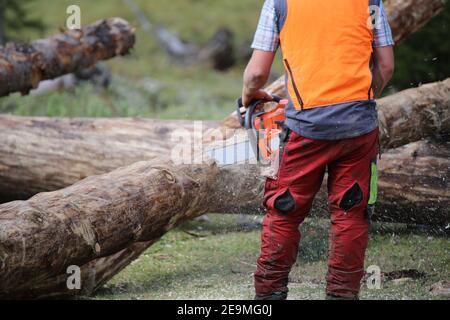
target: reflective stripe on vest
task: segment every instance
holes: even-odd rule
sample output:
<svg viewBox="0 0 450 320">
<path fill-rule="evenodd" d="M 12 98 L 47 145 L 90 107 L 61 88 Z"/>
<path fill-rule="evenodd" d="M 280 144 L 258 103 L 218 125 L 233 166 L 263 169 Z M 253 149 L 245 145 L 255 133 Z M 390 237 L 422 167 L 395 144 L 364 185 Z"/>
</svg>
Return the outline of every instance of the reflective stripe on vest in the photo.
<svg viewBox="0 0 450 320">
<path fill-rule="evenodd" d="M 345 102 L 369 100 L 373 97 L 370 64 L 372 54 L 373 32 L 371 28 L 369 6 L 374 2 L 365 0 L 287 0 L 287 17 L 280 34 L 281 47 L 288 80 L 287 89 L 294 105 L 297 110 L 331 105 Z"/>
</svg>

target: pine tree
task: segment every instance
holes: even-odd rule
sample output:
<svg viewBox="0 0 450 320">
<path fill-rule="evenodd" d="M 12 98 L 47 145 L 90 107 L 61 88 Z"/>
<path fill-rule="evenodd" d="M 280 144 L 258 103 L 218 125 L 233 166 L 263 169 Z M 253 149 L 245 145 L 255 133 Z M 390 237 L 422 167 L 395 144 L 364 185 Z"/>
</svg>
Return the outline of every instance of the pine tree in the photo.
<svg viewBox="0 0 450 320">
<path fill-rule="evenodd" d="M 422 83 L 428 83 L 443 80 L 450 77 L 450 43 L 448 40 L 448 36 L 450 29 L 450 2 L 446 3 L 445 10 L 417 32 L 408 37 L 405 41 L 399 44 L 395 50 L 396 54 L 396 70 L 392 82 L 397 89 L 400 90 L 416 86 Z"/>
<path fill-rule="evenodd" d="M 8 37 L 8 30 L 35 29 L 37 29 L 41 31 L 45 29 L 45 25 L 41 20 L 28 17 L 28 10 L 26 6 L 29 2 L 35 0 L 0 0 L 0 44 L 4 44 L 7 40 L 11 40 Z"/>
</svg>

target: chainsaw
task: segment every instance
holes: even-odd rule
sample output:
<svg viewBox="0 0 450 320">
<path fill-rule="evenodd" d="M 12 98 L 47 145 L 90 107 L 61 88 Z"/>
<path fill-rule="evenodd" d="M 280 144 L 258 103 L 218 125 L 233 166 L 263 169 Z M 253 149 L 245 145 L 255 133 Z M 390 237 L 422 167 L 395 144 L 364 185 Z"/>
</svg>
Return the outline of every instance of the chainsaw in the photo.
<svg viewBox="0 0 450 320">
<path fill-rule="evenodd" d="M 285 108 L 288 101 L 277 96 L 273 96 L 273 100 L 254 100 L 246 109 L 243 106 L 241 97 L 237 101 L 237 114 L 240 124 L 246 131 L 245 137 L 240 141 L 235 137 L 226 141 L 224 146 L 217 147 L 207 150 L 207 154 L 217 162 L 219 166 L 227 166 L 237 164 L 257 164 L 266 168 L 264 176 L 274 177 L 278 171 L 280 147 L 280 136 L 284 128 L 285 114 Z"/>
</svg>

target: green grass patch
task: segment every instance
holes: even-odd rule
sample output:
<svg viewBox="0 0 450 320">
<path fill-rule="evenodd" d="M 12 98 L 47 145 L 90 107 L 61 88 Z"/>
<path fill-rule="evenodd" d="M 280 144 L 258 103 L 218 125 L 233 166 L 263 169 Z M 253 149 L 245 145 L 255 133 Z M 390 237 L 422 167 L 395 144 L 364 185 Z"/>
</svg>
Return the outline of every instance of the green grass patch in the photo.
<svg viewBox="0 0 450 320">
<path fill-rule="evenodd" d="M 244 223 L 235 215 L 209 215 L 210 221 L 192 221 L 167 234 L 157 243 L 151 247 L 136 261 L 119 274 L 97 293 L 95 299 L 253 299 L 253 273 L 255 269 L 260 246 L 260 227 L 251 220 Z M 396 270 L 415 269 L 426 274 L 423 278 L 400 281 L 383 281 L 381 290 L 368 290 L 364 283 L 362 286 L 361 299 L 449 299 L 442 296 L 434 296 L 429 293 L 429 286 L 440 280 L 449 279 L 450 240 L 443 235 L 435 235 L 431 236 L 427 233 L 407 232 L 402 228 L 392 228 L 386 229 L 376 225 L 371 231 L 369 247 L 367 253 L 366 266 L 377 264 L 385 274 Z M 290 299 L 323 299 L 327 266 L 326 258 L 328 227 L 328 220 L 308 219 L 302 227 L 303 236 L 298 260 L 290 275 Z M 256 223 L 260 218 L 254 217 Z"/>
</svg>

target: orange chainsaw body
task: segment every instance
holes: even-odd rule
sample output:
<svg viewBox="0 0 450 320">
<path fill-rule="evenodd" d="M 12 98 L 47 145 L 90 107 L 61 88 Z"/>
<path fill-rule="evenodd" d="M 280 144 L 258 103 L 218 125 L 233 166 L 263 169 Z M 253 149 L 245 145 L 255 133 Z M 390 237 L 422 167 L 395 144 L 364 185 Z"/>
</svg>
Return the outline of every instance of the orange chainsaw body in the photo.
<svg viewBox="0 0 450 320">
<path fill-rule="evenodd" d="M 253 128 L 257 131 L 258 143 L 259 154 L 262 159 L 260 160 L 270 160 L 273 156 L 274 152 L 278 152 L 278 148 L 274 151 L 272 145 L 273 138 L 280 135 L 283 129 L 283 123 L 285 120 L 285 108 L 289 100 L 284 99 L 279 102 L 275 108 L 263 107 L 260 111 L 255 114 L 253 122 Z"/>
</svg>

